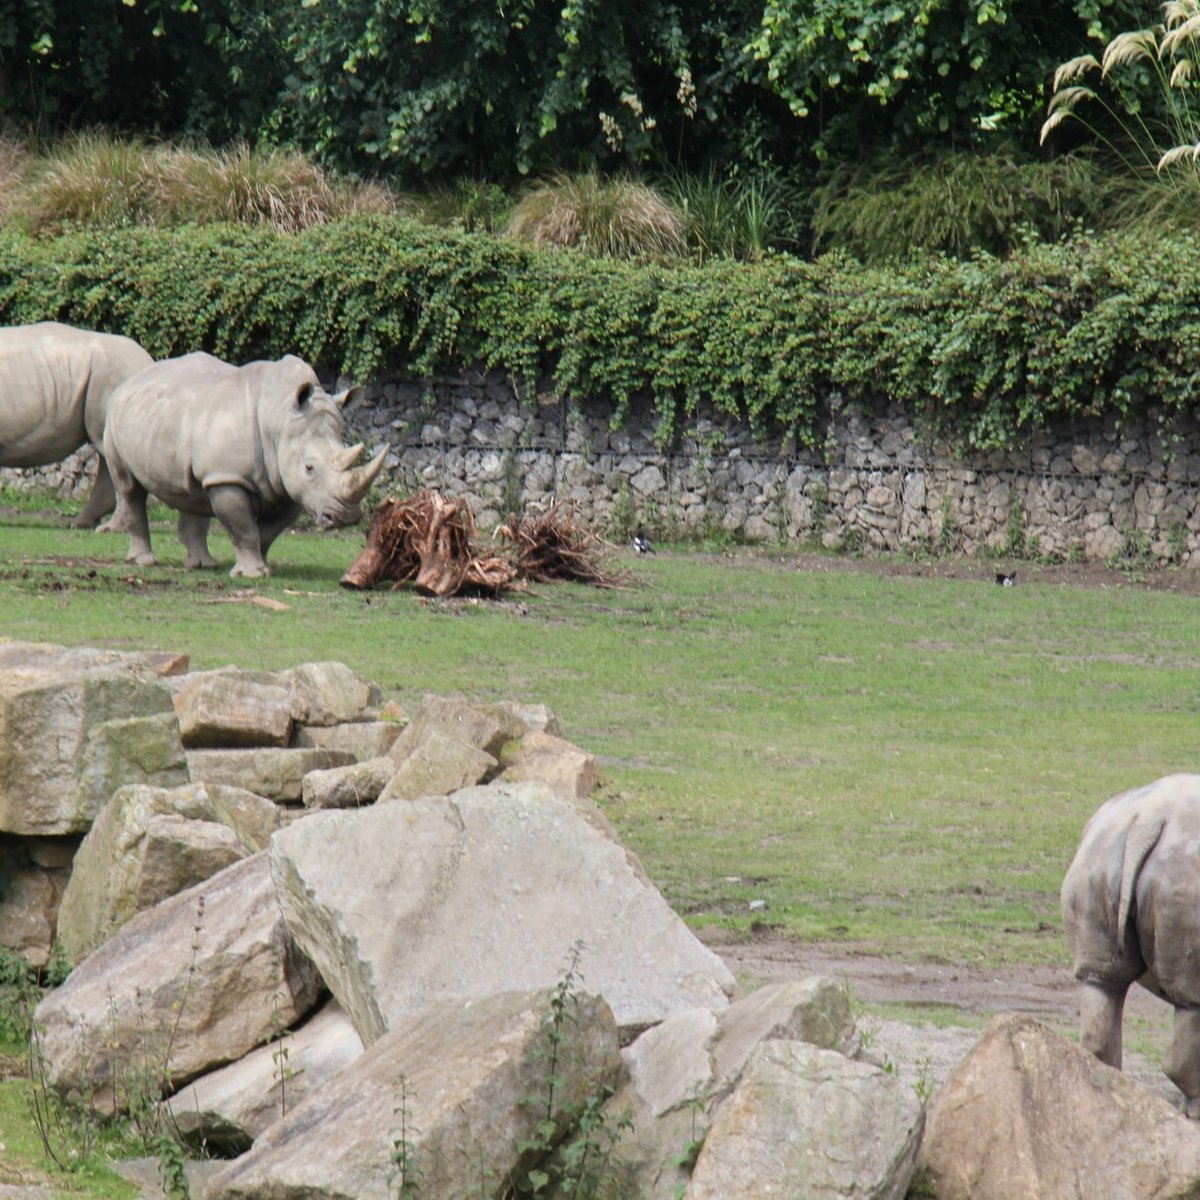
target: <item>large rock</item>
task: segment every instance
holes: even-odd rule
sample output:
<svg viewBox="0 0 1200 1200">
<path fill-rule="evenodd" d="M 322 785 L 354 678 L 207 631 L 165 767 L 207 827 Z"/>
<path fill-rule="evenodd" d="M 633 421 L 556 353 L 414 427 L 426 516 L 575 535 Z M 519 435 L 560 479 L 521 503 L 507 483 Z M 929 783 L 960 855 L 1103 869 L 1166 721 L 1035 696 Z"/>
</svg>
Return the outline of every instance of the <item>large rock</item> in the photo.
<svg viewBox="0 0 1200 1200">
<path fill-rule="evenodd" d="M 617 1193 L 643 1200 L 673 1200 L 688 1183 L 690 1164 L 681 1163 L 684 1147 L 698 1140 L 725 1105 L 756 1045 L 765 1040 L 799 1040 L 844 1054 L 857 1051 L 859 1043 L 845 988 L 831 980 L 814 977 L 805 980 L 769 985 L 735 1001 L 720 1014 L 697 1008 L 678 1013 L 647 1031 L 623 1051 L 628 1080 L 608 1102 L 605 1110 L 611 1122 L 626 1116 L 631 1124 L 622 1138 L 618 1164 L 613 1168 Z"/>
<path fill-rule="evenodd" d="M 404 727 L 400 722 L 387 720 L 371 720 L 350 722 L 326 726 L 297 725 L 293 730 L 292 741 L 293 746 L 342 751 L 351 753 L 359 762 L 386 755 Z"/>
<path fill-rule="evenodd" d="M 526 730 L 519 716 L 510 708 L 498 705 L 480 707 L 457 699 L 428 695 L 389 751 L 399 764 L 420 744 L 431 730 L 439 730 L 497 759 L 506 742 L 520 738 Z"/>
<path fill-rule="evenodd" d="M 390 757 L 382 756 L 341 767 L 311 771 L 302 779 L 302 802 L 306 808 L 356 808 L 375 802 L 395 774 L 398 766 Z"/>
<path fill-rule="evenodd" d="M 721 960 L 698 941 L 658 893 L 594 806 L 566 801 L 541 784 L 500 784 L 463 790 L 451 796 L 357 810 L 318 812 L 278 832 L 270 846 L 271 864 L 286 922 L 368 1044 L 433 1004 L 552 985 L 561 976 L 571 945 L 581 940 L 586 948 L 581 968 L 587 987 L 606 998 L 627 1038 L 683 1008 L 724 1009 L 735 983 Z M 373 893 L 364 894 L 363 879 L 372 880 Z"/>
<path fill-rule="evenodd" d="M 174 790 L 135 785 L 119 789 L 101 811 L 79 848 L 59 913 L 59 938 L 72 962 L 77 962 L 111 936 L 137 912 L 206 879 L 265 845 L 264 831 L 278 826 L 260 810 L 263 804 L 275 811 L 269 801 L 245 792 L 216 785 L 192 784 Z"/>
<path fill-rule="evenodd" d="M 497 994 L 474 1002 L 438 1005 L 377 1042 L 367 1053 L 258 1139 L 253 1148 L 211 1179 L 206 1200 L 313 1200 L 391 1200 L 401 1183 L 416 1183 L 419 1196 L 432 1198 L 489 1197 L 506 1194 L 505 1184 L 535 1164 L 518 1146 L 536 1138 L 536 1125 L 546 1110 L 527 1098 L 547 1096 L 549 1071 L 557 1075 L 553 1118 L 561 1135 L 565 1113 L 616 1082 L 621 1066 L 615 1026 L 603 1002 L 585 994 L 576 998 L 553 1069 L 546 1020 L 550 1012 L 550 992 Z M 406 1179 L 396 1179 L 396 1142 L 407 1142 Z"/>
<path fill-rule="evenodd" d="M 363 1049 L 361 1040 L 337 1003 L 330 1002 L 294 1031 L 251 1052 L 238 1061 L 193 1081 L 163 1104 L 169 1111 L 168 1126 L 188 1141 L 228 1154 L 244 1152 L 263 1132 L 359 1057 Z"/>
<path fill-rule="evenodd" d="M 440 796 L 487 781 L 501 768 L 498 759 L 442 726 L 426 726 L 413 738 L 400 736 L 389 753 L 397 767 L 378 798 L 380 802 L 416 799 L 429 796 Z M 403 740 L 403 757 L 396 749 Z"/>
<path fill-rule="evenodd" d="M 932 1100 L 919 1165 L 929 1172 L 940 1200 L 1055 1200 L 1069 1196 L 1148 1200 L 1200 1195 L 1200 1129 L 1166 1102 L 1027 1015 L 1010 1014 L 995 1018 L 986 1033 Z"/>
<path fill-rule="evenodd" d="M 339 661 L 306 663 L 278 673 L 278 681 L 292 696 L 294 721 L 311 726 L 329 726 L 363 719 L 383 698 L 376 684 L 360 675 Z"/>
<path fill-rule="evenodd" d="M 287 746 L 291 737 L 293 721 L 293 701 L 287 688 L 257 674 L 231 670 L 195 672 L 183 678 L 174 691 L 174 702 L 184 744 L 189 748 L 268 745 Z"/>
<path fill-rule="evenodd" d="M 924 1108 L 909 1085 L 882 1069 L 803 1042 L 774 1040 L 756 1046 L 728 1103 L 721 1108 L 707 1134 L 685 1193 L 687 1200 L 756 1200 L 771 1196 L 794 1196 L 812 1200 L 839 1200 L 850 1196 L 867 1200 L 903 1200 L 913 1174 L 924 1121 Z"/>
<path fill-rule="evenodd" d="M 546 783 L 562 796 L 574 799 L 587 799 L 601 783 L 601 774 L 596 757 L 559 737 L 544 732 L 534 731 L 524 735 L 510 763 L 498 778 L 510 782 L 539 781 Z"/>
<path fill-rule="evenodd" d="M 208 880 L 137 915 L 75 969 L 64 984 L 39 1005 L 34 1018 L 42 1031 L 48 1083 L 60 1094 L 76 1093 L 103 1113 L 125 1106 L 152 1080 L 165 1078 L 173 1088 L 266 1042 L 278 1027 L 291 1025 L 313 1006 L 322 985 L 312 965 L 297 949 L 283 926 L 264 851 L 228 868 Z"/>
<path fill-rule="evenodd" d="M 170 693 L 148 659 L 136 654 L 16 642 L 0 644 L 0 831 L 28 835 L 82 834 L 120 784 L 141 782 L 170 787 L 188 782 L 189 776 Z"/>
<path fill-rule="evenodd" d="M 48 963 L 53 946 L 58 909 L 69 872 L 61 867 L 45 866 L 33 861 L 26 848 L 16 839 L 0 839 L 0 946 L 20 955 L 33 966 L 42 967 Z"/>
<path fill-rule="evenodd" d="M 354 762 L 353 754 L 343 751 L 308 748 L 259 747 L 255 748 L 203 749 L 188 751 L 187 759 L 192 778 L 209 783 L 237 787 L 281 803 L 297 803 L 301 799 L 303 778 L 310 771 L 344 766 Z"/>
</svg>

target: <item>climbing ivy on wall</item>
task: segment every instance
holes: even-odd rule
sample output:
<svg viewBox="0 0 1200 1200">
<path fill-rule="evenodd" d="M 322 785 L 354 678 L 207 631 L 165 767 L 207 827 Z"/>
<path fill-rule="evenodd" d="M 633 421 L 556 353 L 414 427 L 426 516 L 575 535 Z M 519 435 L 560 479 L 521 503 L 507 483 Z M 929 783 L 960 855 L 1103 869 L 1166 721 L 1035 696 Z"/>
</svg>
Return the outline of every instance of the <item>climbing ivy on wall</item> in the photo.
<svg viewBox="0 0 1200 1200">
<path fill-rule="evenodd" d="M 1113 237 L 1031 248 L 1008 259 L 930 259 L 870 270 L 841 256 L 806 262 L 778 256 L 755 264 L 647 265 L 523 247 L 493 237 L 435 230 L 396 217 L 341 222 L 291 235 L 240 227 L 90 230 L 38 241 L 0 230 L 0 324 L 49 319 L 127 333 L 159 357 L 203 348 L 235 362 L 295 352 L 330 371 L 366 378 L 389 369 L 431 380 L 473 364 L 502 368 L 529 393 L 548 372 L 562 395 L 611 403 L 613 426 L 622 424 L 634 396 L 649 396 L 658 415 L 660 440 L 669 442 L 705 402 L 768 433 L 791 434 L 803 445 L 820 445 L 830 402 L 874 404 L 882 397 L 903 403 L 930 426 L 980 449 L 1008 445 L 1044 424 L 1076 415 L 1200 414 L 1200 240 L 1178 236 L 1152 241 Z"/>
</svg>

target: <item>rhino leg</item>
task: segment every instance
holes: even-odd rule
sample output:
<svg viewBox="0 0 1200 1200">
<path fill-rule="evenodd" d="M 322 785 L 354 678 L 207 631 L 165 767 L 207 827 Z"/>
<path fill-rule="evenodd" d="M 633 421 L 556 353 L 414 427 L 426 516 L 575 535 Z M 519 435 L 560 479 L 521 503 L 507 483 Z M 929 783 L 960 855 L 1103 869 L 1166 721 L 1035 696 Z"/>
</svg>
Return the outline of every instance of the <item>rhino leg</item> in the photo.
<svg viewBox="0 0 1200 1200">
<path fill-rule="evenodd" d="M 254 513 L 250 495 L 244 488 L 236 485 L 216 485 L 207 490 L 214 514 L 228 533 L 235 549 L 236 561 L 229 575 L 256 578 L 267 576 L 271 573 L 263 558 L 259 527 Z"/>
<path fill-rule="evenodd" d="M 67 524 L 73 528 L 95 528 L 104 517 L 113 511 L 116 505 L 116 496 L 113 481 L 104 458 L 101 454 L 98 458 L 97 474 L 92 491 L 83 510 Z"/>
<path fill-rule="evenodd" d="M 274 542 L 283 532 L 294 524 L 302 510 L 300 505 L 290 505 L 284 511 L 261 523 L 259 528 L 261 553 L 265 561 L 270 548 Z"/>
<path fill-rule="evenodd" d="M 1200 1118 L 1200 1011 L 1176 1007 L 1174 1014 L 1172 1038 L 1163 1061 L 1164 1072 L 1184 1095 L 1186 1116 L 1195 1119 Z"/>
<path fill-rule="evenodd" d="M 147 512 L 147 491 L 134 481 L 119 489 L 117 509 L 110 523 L 110 528 L 129 532 L 130 542 L 125 561 L 141 566 L 157 565 L 157 560 L 152 551 Z"/>
<path fill-rule="evenodd" d="M 185 563 L 186 568 L 215 568 L 218 564 L 211 554 L 207 544 L 207 533 L 210 522 L 208 517 L 185 513 L 181 513 L 177 526 L 178 535 L 187 552 Z"/>
<path fill-rule="evenodd" d="M 1081 992 L 1080 1010 L 1082 1047 L 1110 1066 L 1120 1069 L 1122 1062 L 1122 1015 L 1128 985 L 1084 983 Z"/>
</svg>

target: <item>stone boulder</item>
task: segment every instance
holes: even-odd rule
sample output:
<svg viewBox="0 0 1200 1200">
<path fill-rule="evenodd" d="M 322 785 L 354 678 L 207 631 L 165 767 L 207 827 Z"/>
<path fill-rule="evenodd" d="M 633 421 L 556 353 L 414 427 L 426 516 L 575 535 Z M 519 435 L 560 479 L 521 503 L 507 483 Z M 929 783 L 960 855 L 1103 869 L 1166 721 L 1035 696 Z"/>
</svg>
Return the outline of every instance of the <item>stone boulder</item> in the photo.
<svg viewBox="0 0 1200 1200">
<path fill-rule="evenodd" d="M 271 801 L 240 790 L 199 783 L 172 790 L 135 785 L 119 789 L 101 811 L 79 848 L 59 911 L 58 935 L 71 961 L 76 963 L 111 936 L 137 912 L 204 880 L 262 847 L 281 819 Z"/>
<path fill-rule="evenodd" d="M 262 674 L 226 669 L 192 673 L 181 678 L 174 691 L 173 698 L 184 744 L 187 748 L 272 745 L 287 746 L 291 738 L 293 721 L 293 700 L 289 690 L 271 678 L 263 678 Z"/>
<path fill-rule="evenodd" d="M 1120 1197 L 1124 1200 L 1163 1200 L 1200 1194 L 1200 1129 L 1168 1103 L 1029 1016 L 1010 1014 L 995 1018 L 985 1034 L 933 1098 L 918 1165 L 929 1173 L 939 1200 L 1053 1200 L 1067 1196 Z"/>
<path fill-rule="evenodd" d="M 484 1198 L 507 1194 L 505 1184 L 537 1164 L 520 1146 L 534 1139 L 545 1110 L 527 1098 L 548 1096 L 548 1073 L 557 1076 L 552 1117 L 561 1136 L 567 1114 L 618 1081 L 621 1068 L 615 1023 L 603 1002 L 587 994 L 574 997 L 557 1061 L 551 1066 L 547 1019 L 551 1011 L 551 992 L 497 994 L 469 1002 L 441 1003 L 393 1031 L 257 1140 L 253 1148 L 211 1179 L 205 1200 L 246 1200 L 270 1196 L 274 1200 L 390 1200 L 404 1184 L 415 1184 L 419 1196 Z M 396 1160 L 397 1143 L 405 1144 L 402 1177 Z"/>
<path fill-rule="evenodd" d="M 839 1200 L 851 1196 L 871 1200 L 903 1200 L 913 1175 L 924 1122 L 924 1107 L 909 1085 L 883 1069 L 804 1042 L 773 1040 L 757 1044 L 729 1101 L 721 1108 L 706 1136 L 685 1193 L 687 1200 L 756 1200 L 768 1196 L 802 1196 L 809 1200 Z"/>
<path fill-rule="evenodd" d="M 522 738 L 519 745 L 509 758 L 509 764 L 497 778 L 513 782 L 542 781 L 561 795 L 571 799 L 587 799 L 601 783 L 601 774 L 596 757 L 559 737 L 541 731 L 531 731 Z"/>
<path fill-rule="evenodd" d="M 387 755 L 404 726 L 399 721 L 385 720 L 363 720 L 327 726 L 296 725 L 293 730 L 292 745 L 296 747 L 332 750 L 351 753 L 359 762 Z"/>
<path fill-rule="evenodd" d="M 310 771 L 349 765 L 355 761 L 351 752 L 310 748 L 256 747 L 252 748 L 202 749 L 187 751 L 187 761 L 192 778 L 203 782 L 239 788 L 284 804 L 295 804 L 301 800 L 303 777 Z"/>
<path fill-rule="evenodd" d="M 36 1009 L 49 1085 L 62 1095 L 75 1093 L 104 1114 L 126 1106 L 152 1081 L 164 1079 L 172 1089 L 263 1044 L 279 1027 L 292 1025 L 315 1004 L 322 984 L 311 963 L 295 946 L 282 923 L 265 851 L 224 869 L 210 879 L 138 914 L 86 959 Z"/>
<path fill-rule="evenodd" d="M 378 686 L 340 661 L 306 663 L 277 673 L 278 682 L 292 695 L 294 720 L 299 724 L 311 726 L 331 726 L 345 722 L 356 722 L 367 718 L 380 703 L 382 695 Z"/>
<path fill-rule="evenodd" d="M 627 1081 L 605 1106 L 610 1122 L 628 1116 L 631 1125 L 622 1138 L 614 1186 L 621 1195 L 647 1200 L 673 1200 L 688 1183 L 689 1171 L 680 1161 L 684 1147 L 698 1140 L 726 1104 L 754 1048 L 766 1040 L 799 1040 L 843 1054 L 857 1053 L 859 1043 L 845 988 L 829 979 L 812 978 L 767 986 L 736 1000 L 721 1013 L 696 1008 L 675 1014 L 647 1031 L 623 1051 Z"/>
<path fill-rule="evenodd" d="M 492 784 L 437 798 L 310 815 L 275 834 L 268 854 L 288 928 L 315 963 L 367 1045 L 435 1003 L 474 1000 L 500 992 L 551 986 L 561 975 L 571 947 L 580 940 L 586 948 L 581 967 L 586 986 L 608 1001 L 626 1040 L 677 1011 L 693 1007 L 724 1009 L 735 983 L 722 961 L 698 940 L 670 908 L 594 806 L 566 801 L 541 784 Z"/>
<path fill-rule="evenodd" d="M 59 905 L 70 874 L 70 865 L 76 845 L 76 839 L 24 839 L 0 836 L 0 946 L 22 956 L 32 967 L 44 967 L 49 962 L 53 948 Z"/>
<path fill-rule="evenodd" d="M 119 785 L 138 782 L 170 787 L 188 782 L 189 775 L 170 693 L 148 658 L 137 654 L 29 643 L 0 643 L 0 831 L 24 835 L 82 834 Z"/>
<path fill-rule="evenodd" d="M 397 771 L 397 764 L 390 757 L 382 756 L 332 769 L 311 771 L 303 777 L 301 799 L 305 808 L 356 808 L 375 802 Z"/>
<path fill-rule="evenodd" d="M 336 1003 L 328 1003 L 295 1030 L 247 1054 L 243 1059 L 194 1080 L 162 1104 L 169 1112 L 169 1126 L 187 1141 L 226 1154 L 244 1152 L 267 1128 L 289 1112 L 362 1054 L 362 1041 Z"/>
</svg>

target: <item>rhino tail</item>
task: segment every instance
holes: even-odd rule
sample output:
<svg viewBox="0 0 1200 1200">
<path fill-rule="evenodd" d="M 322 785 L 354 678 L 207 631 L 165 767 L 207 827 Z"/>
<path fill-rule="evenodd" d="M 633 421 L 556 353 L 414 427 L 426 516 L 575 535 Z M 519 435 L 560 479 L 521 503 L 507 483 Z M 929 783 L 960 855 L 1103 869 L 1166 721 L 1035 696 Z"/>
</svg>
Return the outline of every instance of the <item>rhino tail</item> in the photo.
<svg viewBox="0 0 1200 1200">
<path fill-rule="evenodd" d="M 1134 907 L 1134 893 L 1139 875 L 1145 862 L 1159 841 L 1165 825 L 1165 819 L 1160 816 L 1148 820 L 1139 815 L 1130 827 L 1125 839 L 1119 898 L 1117 932 L 1123 938 Z"/>
</svg>

